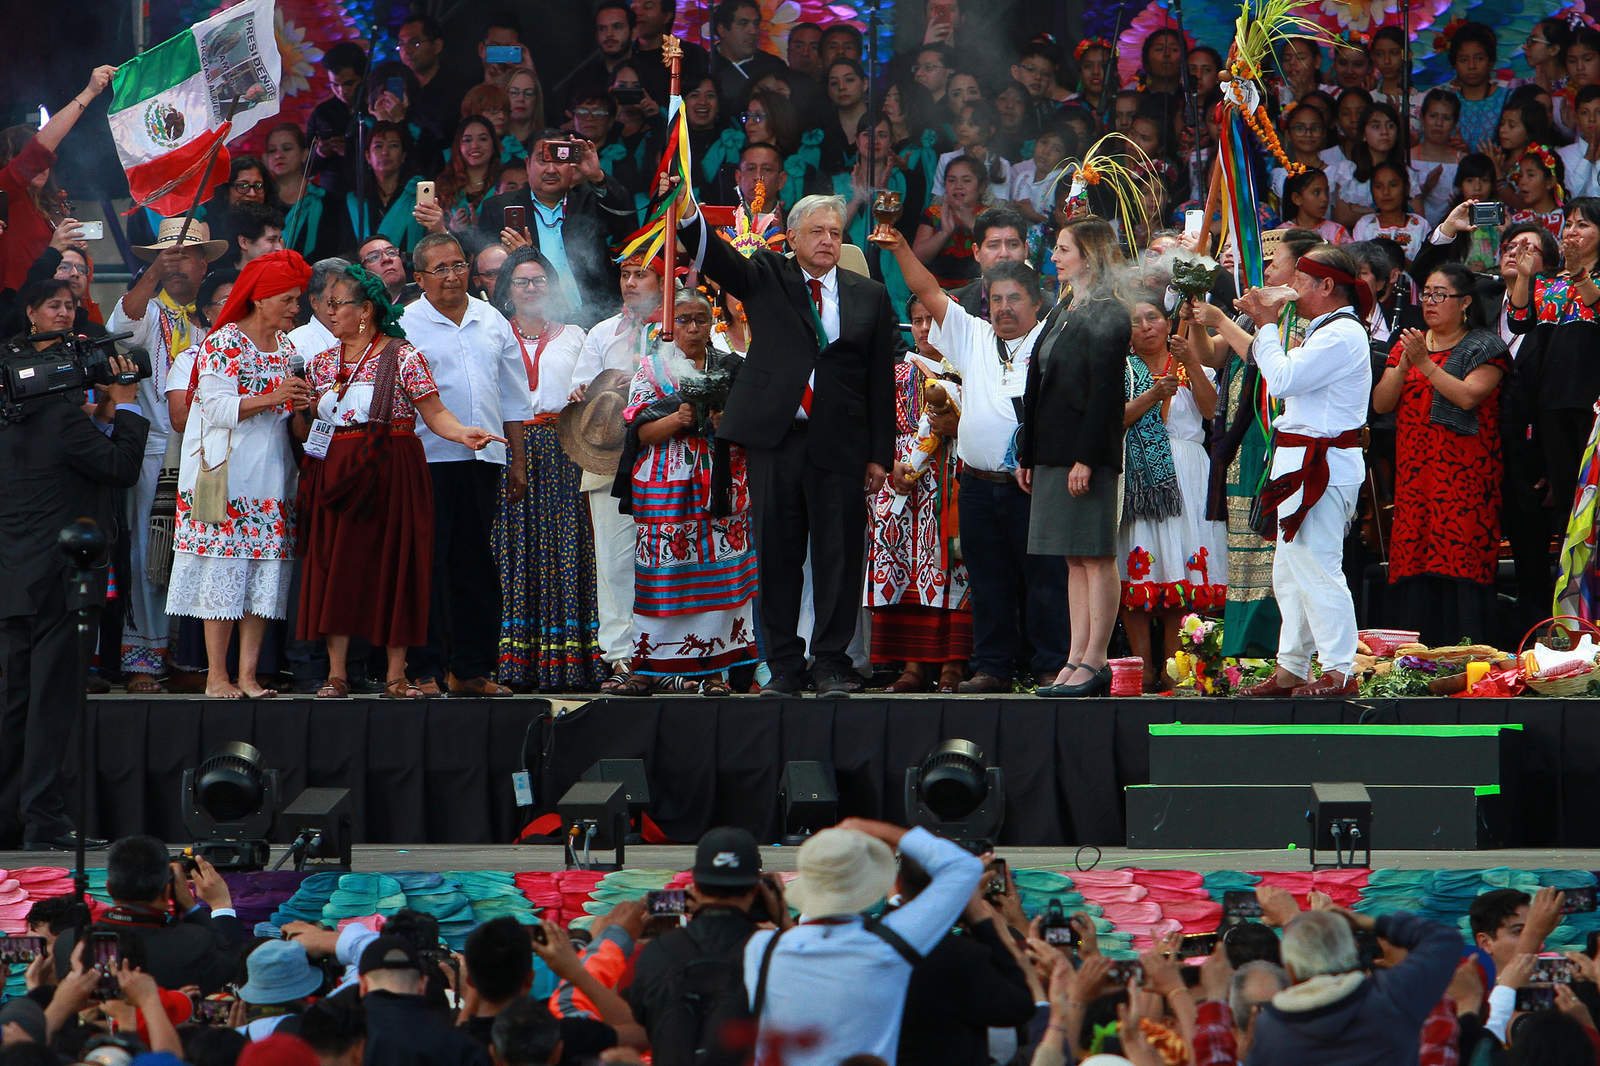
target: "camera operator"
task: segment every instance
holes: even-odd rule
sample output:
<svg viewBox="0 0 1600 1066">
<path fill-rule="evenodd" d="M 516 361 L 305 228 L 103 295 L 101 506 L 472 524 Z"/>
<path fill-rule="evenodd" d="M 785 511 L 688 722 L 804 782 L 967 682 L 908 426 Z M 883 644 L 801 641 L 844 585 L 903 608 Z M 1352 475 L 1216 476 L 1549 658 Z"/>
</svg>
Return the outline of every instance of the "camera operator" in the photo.
<svg viewBox="0 0 1600 1066">
<path fill-rule="evenodd" d="M 26 850 L 72 849 L 77 839 L 58 782 L 77 717 L 79 676 L 75 628 L 65 599 L 69 565 L 56 543 L 62 529 L 81 515 L 94 519 L 111 542 L 117 529 L 113 489 L 130 487 L 138 480 L 149 424 L 139 410 L 135 385 L 111 385 L 104 390 L 105 409 L 115 406 L 109 435 L 84 413 L 81 393 L 63 392 L 23 400 L 20 419 L 0 418 L 0 467 L 6 471 L 6 491 L 0 494 L 0 671 L 6 679 L 0 721 L 0 848 L 15 847 L 19 839 Z M 30 286 L 22 297 L 32 335 L 70 326 L 77 306 L 68 282 L 53 279 Z M 52 346 L 23 336 L 0 350 L 0 362 L 29 357 Z M 116 374 L 134 373 L 133 361 L 114 357 L 109 368 Z"/>
<path fill-rule="evenodd" d="M 760 855 L 753 835 L 739 827 L 721 827 L 707 831 L 698 843 L 689 898 L 690 921 L 646 943 L 638 957 L 628 997 L 638 1020 L 648 1029 L 654 1062 L 661 1066 L 686 1066 L 691 1063 L 733 1063 L 741 1061 L 751 1048 L 731 1046 L 724 1038 L 727 1027 L 750 1018 L 743 977 L 744 946 L 762 919 L 777 921 L 782 928 L 792 924 L 777 879 L 762 877 Z"/>
<path fill-rule="evenodd" d="M 164 988 L 177 989 L 192 985 L 208 996 L 237 977 L 246 931 L 232 908 L 230 890 L 221 875 L 203 857 L 194 860 L 193 892 L 183 865 L 171 861 L 165 844 L 151 836 L 120 838 L 108 853 L 106 889 L 114 904 L 100 916 L 92 930 L 119 932 L 124 942 L 137 942 L 145 970 Z M 65 976 L 64 966 L 76 938 L 74 931 L 63 931 L 54 950 L 59 975 Z"/>
</svg>

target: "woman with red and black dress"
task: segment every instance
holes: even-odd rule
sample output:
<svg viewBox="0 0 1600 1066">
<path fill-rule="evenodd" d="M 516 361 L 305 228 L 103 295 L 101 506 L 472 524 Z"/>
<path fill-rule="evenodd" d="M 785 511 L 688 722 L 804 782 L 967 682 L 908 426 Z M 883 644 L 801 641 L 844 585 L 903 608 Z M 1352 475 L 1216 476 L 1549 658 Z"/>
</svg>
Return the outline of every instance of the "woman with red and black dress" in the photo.
<svg viewBox="0 0 1600 1066">
<path fill-rule="evenodd" d="M 387 672 L 383 695 L 388 698 L 420 698 L 424 693 L 405 677 L 406 648 L 427 643 L 432 557 L 432 487 L 422 446 L 414 431 L 418 416 L 438 436 L 476 450 L 502 438 L 475 426 L 465 426 L 443 405 L 424 354 L 405 341 L 398 308 L 390 302 L 382 280 L 355 264 L 331 280 L 325 293 L 331 330 L 340 343 L 313 358 L 306 375 L 317 395 L 316 416 L 336 428 L 323 453 L 315 440 L 308 441 L 297 506 L 302 563 L 297 637 L 303 640 L 326 639 L 330 674 L 316 695 L 323 699 L 349 696 L 347 653 L 352 634 L 387 649 Z"/>
<path fill-rule="evenodd" d="M 1472 272 L 1459 263 L 1446 263 L 1428 275 L 1421 293 L 1426 330 L 1406 329 L 1390 353 L 1387 369 L 1373 390 L 1373 409 L 1381 414 L 1397 410 L 1395 501 L 1389 563 L 1390 595 L 1387 607 L 1391 621 L 1417 626 L 1427 644 L 1449 643 L 1465 634 L 1477 640 L 1495 639 L 1495 580 L 1500 532 L 1502 461 L 1499 428 L 1500 387 L 1511 366 L 1508 350 L 1496 331 L 1485 328 Z"/>
</svg>

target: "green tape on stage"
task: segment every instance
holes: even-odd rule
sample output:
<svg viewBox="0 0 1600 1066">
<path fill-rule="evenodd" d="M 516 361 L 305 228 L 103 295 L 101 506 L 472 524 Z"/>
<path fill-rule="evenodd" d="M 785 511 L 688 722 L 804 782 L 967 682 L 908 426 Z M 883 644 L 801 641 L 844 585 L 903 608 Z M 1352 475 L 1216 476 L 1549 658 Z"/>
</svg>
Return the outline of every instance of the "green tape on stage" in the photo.
<svg viewBox="0 0 1600 1066">
<path fill-rule="evenodd" d="M 1498 735 L 1501 731 L 1524 729 L 1522 724 L 1511 723 L 1480 725 L 1263 725 L 1170 723 L 1148 725 L 1150 736 L 1350 736 L 1403 736 L 1451 738 Z"/>
</svg>

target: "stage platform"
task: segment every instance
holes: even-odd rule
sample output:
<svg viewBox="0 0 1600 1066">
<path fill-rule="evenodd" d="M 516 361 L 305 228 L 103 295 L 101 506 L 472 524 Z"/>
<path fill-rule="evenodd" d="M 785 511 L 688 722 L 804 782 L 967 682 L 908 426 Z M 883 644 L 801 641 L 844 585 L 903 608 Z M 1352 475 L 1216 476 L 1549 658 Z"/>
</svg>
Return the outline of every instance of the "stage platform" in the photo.
<svg viewBox="0 0 1600 1066">
<path fill-rule="evenodd" d="M 1203 874 L 1235 870 L 1295 872 L 1308 870 L 1308 854 L 1304 849 L 1232 850 L 1176 852 L 1142 849 L 1112 848 L 1081 850 L 1076 846 L 1061 848 L 1001 847 L 1000 852 L 1014 869 L 1045 869 L 1073 871 L 1079 863 L 1102 870 L 1129 868 L 1160 870 L 1192 870 Z M 564 870 L 564 849 L 551 845 L 368 845 L 354 847 L 353 872 L 541 871 L 554 872 Z M 1600 849 L 1507 849 L 1484 852 L 1434 851 L 1385 851 L 1373 853 L 1374 868 L 1397 870 L 1467 870 L 1489 868 L 1600 871 Z M 627 847 L 626 866 L 630 869 L 683 871 L 692 868 L 694 849 L 687 845 Z M 9 870 L 40 866 L 71 868 L 74 859 L 70 852 L 0 851 L 0 869 Z M 766 845 L 761 849 L 764 869 L 786 872 L 795 870 L 797 848 Z M 104 869 L 105 851 L 88 853 L 89 868 Z M 271 862 L 276 862 L 286 849 L 275 845 Z M 180 849 L 185 843 L 177 840 L 170 847 Z"/>
<path fill-rule="evenodd" d="M 218 701 L 195 697 L 95 697 L 90 700 L 93 747 L 91 832 L 105 838 L 148 831 L 169 840 L 186 840 L 179 802 L 182 772 L 226 740 L 249 740 L 282 775 L 285 802 L 309 785 L 351 788 L 357 840 L 369 844 L 489 845 L 510 842 L 534 814 L 552 809 L 564 790 L 599 757 L 642 758 L 653 794 L 650 815 L 671 840 L 690 842 L 712 824 L 742 824 L 767 842 L 778 838 L 777 782 L 787 760 L 819 760 L 835 767 L 842 813 L 903 819 L 904 771 L 945 738 L 974 740 L 1006 775 L 1005 847 L 1121 847 L 1126 841 L 1123 788 L 1150 781 L 1150 724 L 1521 724 L 1520 794 L 1511 813 L 1519 847 L 1569 849 L 1600 847 L 1600 772 L 1600 709 L 1590 701 L 1522 697 L 1514 700 L 1246 701 L 1158 698 L 1045 700 L 1034 697 L 871 696 L 843 700 L 674 697 L 580 701 L 522 697 L 506 699 Z M 510 775 L 525 767 L 533 773 L 535 808 L 517 809 Z"/>
</svg>

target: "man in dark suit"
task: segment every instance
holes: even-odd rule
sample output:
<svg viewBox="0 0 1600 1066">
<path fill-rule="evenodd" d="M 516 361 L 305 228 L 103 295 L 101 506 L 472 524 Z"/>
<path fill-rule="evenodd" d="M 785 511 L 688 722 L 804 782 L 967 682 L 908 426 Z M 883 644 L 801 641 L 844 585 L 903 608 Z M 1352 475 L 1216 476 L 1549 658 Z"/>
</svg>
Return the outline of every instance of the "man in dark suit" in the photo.
<svg viewBox="0 0 1600 1066">
<path fill-rule="evenodd" d="M 5 693 L 0 725 L 0 847 L 14 847 L 19 835 L 27 850 L 76 847 L 75 832 L 59 788 L 59 774 L 78 715 L 78 689 L 84 682 L 77 663 L 76 631 L 65 601 L 69 565 L 56 543 L 62 528 L 82 516 L 95 519 L 111 544 L 116 536 L 115 488 L 131 488 L 139 478 L 149 424 L 139 409 L 136 385 L 114 385 L 105 390 L 115 412 L 108 436 L 80 406 L 81 394 L 60 394 L 24 401 L 21 421 L 0 421 L 0 469 L 6 470 L 6 490 L 0 493 L 0 665 Z M 112 364 L 120 373 L 134 370 L 132 362 L 117 357 Z M 6 351 L 0 358 L 12 358 L 21 353 Z"/>
<path fill-rule="evenodd" d="M 529 243 L 552 263 L 575 312 L 573 320 L 586 329 L 618 311 L 619 270 L 610 251 L 638 226 L 631 193 L 603 172 L 593 143 L 570 140 L 564 132 L 549 128 L 538 134 L 526 164 L 530 187 L 491 197 L 480 208 L 480 230 L 487 243 L 503 243 L 509 250 Z M 519 231 L 504 225 L 505 208 L 522 207 L 527 225 Z M 572 159 L 565 162 L 552 158 L 551 142 L 573 143 Z"/>
<path fill-rule="evenodd" d="M 719 435 L 746 448 L 761 577 L 760 615 L 772 677 L 763 695 L 793 695 L 799 690 L 805 650 L 797 631 L 804 560 L 810 546 L 815 617 L 810 646 L 818 695 L 844 695 L 861 689 L 846 652 L 855 630 L 864 574 L 865 494 L 882 486 L 894 458 L 894 406 L 895 314 L 882 284 L 837 268 L 846 206 L 840 197 L 809 196 L 790 209 L 787 237 L 792 259 L 761 249 L 747 259 L 720 238 L 712 238 L 692 203 L 680 235 L 702 272 L 744 302 L 752 331 L 751 347 L 721 420 Z"/>
</svg>

